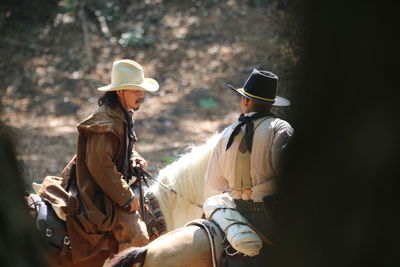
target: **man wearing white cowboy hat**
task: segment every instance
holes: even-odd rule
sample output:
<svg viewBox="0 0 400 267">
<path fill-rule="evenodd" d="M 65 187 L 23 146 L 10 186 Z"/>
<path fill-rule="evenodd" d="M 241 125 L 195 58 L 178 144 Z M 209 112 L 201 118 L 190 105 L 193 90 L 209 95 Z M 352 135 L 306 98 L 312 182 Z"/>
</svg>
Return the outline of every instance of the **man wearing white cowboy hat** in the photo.
<svg viewBox="0 0 400 267">
<path fill-rule="evenodd" d="M 132 60 L 124 59 L 113 62 L 111 84 L 97 89 L 104 93 L 98 100 L 99 108 L 92 114 L 77 126 L 79 132 L 76 157 L 66 169 L 76 168 L 75 182 L 71 186 L 72 192 L 67 204 L 67 228 L 71 243 L 73 260 L 76 263 L 87 259 L 102 251 L 109 251 L 110 254 L 115 253 L 115 238 L 110 234 L 120 213 L 137 211 L 139 206 L 138 198 L 128 185 L 128 181 L 133 177 L 133 167 L 140 163 L 141 168 L 146 168 L 146 161 L 134 150 L 134 144 L 137 140 L 133 128 L 133 121 L 132 117 L 133 111 L 138 110 L 143 100 L 145 91 L 157 91 L 159 87 L 158 83 L 153 79 L 144 77 L 142 66 Z M 144 230 L 142 242 L 147 243 L 148 237 Z"/>
<path fill-rule="evenodd" d="M 274 197 L 279 170 L 279 157 L 293 133 L 293 130 L 289 123 L 276 117 L 270 110 L 275 106 L 287 106 L 291 103 L 286 99 L 276 95 L 278 77 L 271 72 L 254 69 L 242 88 L 237 89 L 232 86 L 228 85 L 232 90 L 241 95 L 241 114 L 238 121 L 225 128 L 210 158 L 206 178 L 206 183 L 210 189 L 226 193 L 207 199 L 204 205 L 204 209 L 206 217 L 218 223 L 224 231 L 230 244 L 226 247 L 227 255 L 235 254 L 235 257 L 226 257 L 229 266 L 264 266 L 265 251 L 271 248 L 276 240 L 274 229 Z M 237 264 L 243 261 L 244 265 Z"/>
</svg>

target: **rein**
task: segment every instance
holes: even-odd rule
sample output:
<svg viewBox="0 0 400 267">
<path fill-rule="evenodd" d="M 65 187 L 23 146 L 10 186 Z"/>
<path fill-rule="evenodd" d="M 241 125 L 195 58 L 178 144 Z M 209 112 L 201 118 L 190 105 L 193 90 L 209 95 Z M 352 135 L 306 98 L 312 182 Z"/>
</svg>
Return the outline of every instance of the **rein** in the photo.
<svg viewBox="0 0 400 267">
<path fill-rule="evenodd" d="M 195 201 L 190 200 L 186 198 L 181 194 L 169 186 L 167 185 L 155 178 L 150 174 L 142 169 L 139 170 L 145 175 L 143 176 L 145 176 L 151 180 L 152 180 L 160 184 L 165 190 L 170 192 L 174 194 L 182 199 L 187 201 L 191 203 L 193 205 L 199 208 L 203 209 L 203 205 Z"/>
</svg>

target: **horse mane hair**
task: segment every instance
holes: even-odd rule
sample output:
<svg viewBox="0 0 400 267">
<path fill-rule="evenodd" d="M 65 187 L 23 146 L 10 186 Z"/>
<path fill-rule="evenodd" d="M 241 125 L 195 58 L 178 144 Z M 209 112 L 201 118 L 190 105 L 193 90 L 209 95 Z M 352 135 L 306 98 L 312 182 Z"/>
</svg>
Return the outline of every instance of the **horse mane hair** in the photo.
<svg viewBox="0 0 400 267">
<path fill-rule="evenodd" d="M 144 263 L 147 252 L 147 247 L 133 247 L 125 250 L 117 254 L 113 257 L 109 259 L 106 260 L 103 266 L 112 267 L 131 267 L 133 264 L 138 263 Z"/>
<path fill-rule="evenodd" d="M 155 195 L 165 218 L 168 231 L 184 226 L 184 224 L 193 219 L 200 218 L 203 212 L 201 208 L 193 205 L 190 201 L 197 203 L 202 204 L 206 198 L 214 194 L 209 191 L 205 185 L 205 176 L 209 160 L 211 153 L 220 137 L 220 134 L 217 133 L 207 140 L 205 144 L 198 146 L 193 145 L 188 148 L 189 152 L 183 155 L 176 161 L 160 170 L 157 179 L 183 196 L 183 198 L 165 189 L 162 185 L 156 183 L 149 188 Z"/>
</svg>

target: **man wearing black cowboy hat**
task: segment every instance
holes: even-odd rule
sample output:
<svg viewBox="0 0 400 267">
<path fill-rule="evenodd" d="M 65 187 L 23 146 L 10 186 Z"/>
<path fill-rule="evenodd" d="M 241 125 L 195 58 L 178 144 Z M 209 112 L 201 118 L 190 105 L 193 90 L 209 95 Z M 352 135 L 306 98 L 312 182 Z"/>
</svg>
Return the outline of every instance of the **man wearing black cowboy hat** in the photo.
<svg viewBox="0 0 400 267">
<path fill-rule="evenodd" d="M 276 117 L 271 111 L 274 106 L 287 106 L 291 103 L 286 99 L 276 95 L 278 78 L 273 72 L 254 69 L 242 88 L 237 89 L 228 84 L 229 88 L 241 95 L 241 114 L 238 121 L 228 127 L 223 131 L 210 159 L 206 176 L 206 182 L 210 189 L 226 193 L 209 198 L 204 205 L 205 216 L 217 222 L 227 235 L 227 239 L 230 243 L 226 250 L 227 254 L 236 256 L 226 258 L 230 266 L 242 266 L 233 258 L 243 258 L 238 261 L 244 262 L 244 266 L 262 266 L 264 256 L 269 247 L 273 246 L 276 239 L 274 228 L 273 196 L 276 190 L 276 182 L 279 172 L 279 157 L 293 133 L 293 129 L 288 122 Z"/>
</svg>

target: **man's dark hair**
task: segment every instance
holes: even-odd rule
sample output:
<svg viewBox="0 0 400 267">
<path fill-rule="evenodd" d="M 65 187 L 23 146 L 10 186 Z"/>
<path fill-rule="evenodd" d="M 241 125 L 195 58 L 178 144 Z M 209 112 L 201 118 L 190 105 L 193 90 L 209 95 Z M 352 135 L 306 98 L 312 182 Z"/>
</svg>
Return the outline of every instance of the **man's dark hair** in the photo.
<svg viewBox="0 0 400 267">
<path fill-rule="evenodd" d="M 256 101 L 254 101 L 253 106 L 254 111 L 262 112 L 266 111 L 270 111 L 272 106 L 272 105 L 267 103 Z"/>
<path fill-rule="evenodd" d="M 98 105 L 101 106 L 104 104 L 109 107 L 114 108 L 118 105 L 119 101 L 118 97 L 116 93 L 116 91 L 111 91 L 103 94 L 98 100 Z"/>
<path fill-rule="evenodd" d="M 272 107 L 272 105 L 268 103 L 258 101 L 254 100 L 252 100 L 252 107 L 251 111 L 257 112 L 261 112 L 270 111 Z M 243 95 L 242 97 L 244 98 Z M 251 100 L 250 98 L 249 100 Z"/>
</svg>

